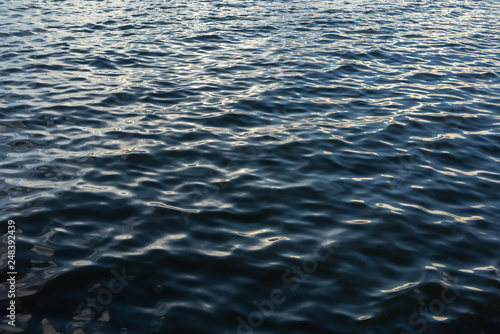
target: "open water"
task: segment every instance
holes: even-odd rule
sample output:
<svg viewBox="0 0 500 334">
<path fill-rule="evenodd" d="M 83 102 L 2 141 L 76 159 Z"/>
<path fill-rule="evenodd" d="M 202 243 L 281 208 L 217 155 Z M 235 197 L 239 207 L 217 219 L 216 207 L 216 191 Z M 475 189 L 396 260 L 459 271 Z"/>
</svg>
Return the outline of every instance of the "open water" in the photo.
<svg viewBox="0 0 500 334">
<path fill-rule="evenodd" d="M 7 221 L 14 220 L 16 228 L 16 328 L 3 316 L 0 333 L 358 333 L 369 334 L 444 333 L 499 334 L 500 322 L 500 3 L 496 0 L 351 0 L 270 1 L 122 0 L 4 0 L 0 2 L 0 172 L 1 268 L 7 273 Z M 9 284 L 3 278 L 0 284 L 1 315 L 7 314 Z"/>
</svg>

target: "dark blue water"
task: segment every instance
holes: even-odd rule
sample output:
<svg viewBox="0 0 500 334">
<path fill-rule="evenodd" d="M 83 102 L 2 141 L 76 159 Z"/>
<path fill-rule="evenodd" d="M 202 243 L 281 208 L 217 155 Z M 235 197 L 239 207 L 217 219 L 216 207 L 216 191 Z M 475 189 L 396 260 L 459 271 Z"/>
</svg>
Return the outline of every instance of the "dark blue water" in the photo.
<svg viewBox="0 0 500 334">
<path fill-rule="evenodd" d="M 243 1 L 133 0 L 85 1 L 0 0 L 0 173 L 1 269 L 7 273 L 7 221 L 16 221 L 16 328 L 2 316 L 1 333 L 398 333 L 500 333 L 500 4 L 497 0 L 345 1 Z M 1 315 L 6 315 L 8 285 L 4 274 L 0 286 Z"/>
</svg>

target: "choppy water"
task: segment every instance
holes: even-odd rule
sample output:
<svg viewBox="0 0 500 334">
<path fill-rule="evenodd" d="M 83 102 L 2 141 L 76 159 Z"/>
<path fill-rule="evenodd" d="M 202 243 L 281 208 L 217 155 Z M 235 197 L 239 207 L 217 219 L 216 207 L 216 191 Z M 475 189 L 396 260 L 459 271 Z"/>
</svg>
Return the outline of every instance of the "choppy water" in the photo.
<svg viewBox="0 0 500 334">
<path fill-rule="evenodd" d="M 7 219 L 15 220 L 17 228 L 17 332 L 50 333 L 500 333 L 500 21 L 500 5 L 496 0 L 348 1 L 177 1 L 147 0 L 80 1 L 0 0 L 0 217 L 5 235 Z M 1 308 L 5 312 L 7 284 L 2 280 Z M 6 271 L 7 245 L 3 238 L 1 264 Z M 15 332 L 2 317 L 1 332 Z"/>
</svg>

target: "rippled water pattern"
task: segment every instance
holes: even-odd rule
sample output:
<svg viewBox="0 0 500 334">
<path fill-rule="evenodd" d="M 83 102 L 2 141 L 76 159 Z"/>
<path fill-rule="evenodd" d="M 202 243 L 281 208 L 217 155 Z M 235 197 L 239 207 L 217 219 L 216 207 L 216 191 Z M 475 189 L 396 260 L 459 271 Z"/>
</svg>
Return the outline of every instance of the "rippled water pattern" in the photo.
<svg viewBox="0 0 500 334">
<path fill-rule="evenodd" d="M 191 1 L 145 0 L 76 1 L 0 0 L 0 216 L 5 236 L 7 219 L 15 220 L 17 228 L 17 332 L 56 333 L 500 333 L 500 19 L 500 4 L 497 0 L 473 1 L 444 0 L 398 1 L 263 1 L 259 0 Z M 1 308 L 5 311 L 7 283 L 1 281 Z M 3 238 L 1 264 L 6 270 L 7 244 Z M 0 332 L 15 332 L 3 316 Z"/>
</svg>

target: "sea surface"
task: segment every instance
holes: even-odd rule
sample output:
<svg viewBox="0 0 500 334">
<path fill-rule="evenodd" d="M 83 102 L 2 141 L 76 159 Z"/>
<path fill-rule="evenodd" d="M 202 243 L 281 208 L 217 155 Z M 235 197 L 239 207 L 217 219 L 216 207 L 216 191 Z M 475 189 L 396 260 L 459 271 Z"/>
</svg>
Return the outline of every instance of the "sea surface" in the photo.
<svg viewBox="0 0 500 334">
<path fill-rule="evenodd" d="M 368 334 L 449 333 L 500 334 L 500 3 L 496 0 L 331 0 L 223 0 L 219 1 L 175 0 L 1 0 L 0 5 L 0 175 L 1 267 L 0 298 L 0 333 L 191 333 L 309 333 Z M 15 328 L 8 324 L 8 232 L 7 221 L 16 222 Z"/>
</svg>

